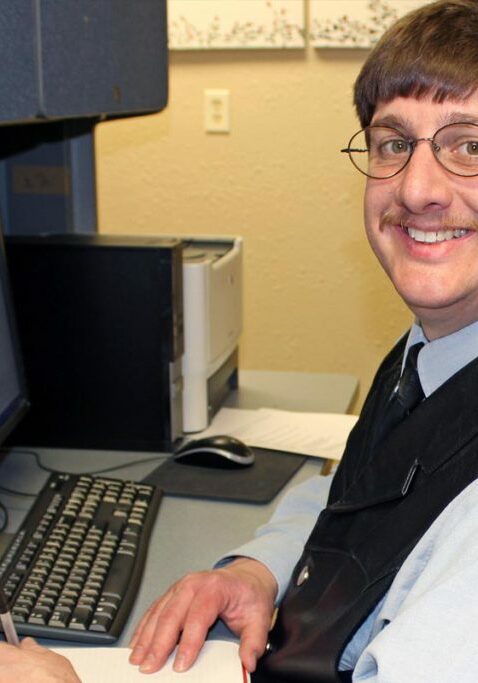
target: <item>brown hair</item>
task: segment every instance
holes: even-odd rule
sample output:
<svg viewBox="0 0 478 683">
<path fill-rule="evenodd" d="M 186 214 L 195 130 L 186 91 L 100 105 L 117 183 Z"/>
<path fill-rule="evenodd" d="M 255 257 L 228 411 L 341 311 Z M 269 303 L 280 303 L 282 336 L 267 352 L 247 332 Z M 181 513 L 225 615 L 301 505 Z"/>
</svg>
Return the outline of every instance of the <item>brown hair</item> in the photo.
<svg viewBox="0 0 478 683">
<path fill-rule="evenodd" d="M 416 10 L 401 18 L 384 34 L 367 59 L 355 83 L 354 102 L 362 127 L 369 125 L 378 102 L 387 102 L 398 96 L 411 96 L 419 98 L 432 93 L 434 101 L 441 102 L 447 99 L 464 99 L 478 87 L 478 0 L 440 0 Z"/>
</svg>

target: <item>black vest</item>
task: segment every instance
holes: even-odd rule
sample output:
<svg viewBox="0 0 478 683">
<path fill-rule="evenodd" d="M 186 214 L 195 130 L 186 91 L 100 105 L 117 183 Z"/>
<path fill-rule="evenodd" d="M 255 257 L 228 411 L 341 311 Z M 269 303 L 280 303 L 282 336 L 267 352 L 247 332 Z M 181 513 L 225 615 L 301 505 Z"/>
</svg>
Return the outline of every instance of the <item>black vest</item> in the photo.
<svg viewBox="0 0 478 683">
<path fill-rule="evenodd" d="M 478 358 L 457 373 L 424 401 L 380 443 L 376 444 L 375 431 L 399 375 L 405 342 L 403 338 L 384 360 L 376 376 L 358 422 L 349 437 L 343 458 L 334 478 L 326 508 L 320 515 L 294 571 L 270 637 L 270 649 L 259 662 L 257 671 L 252 678 L 254 683 L 337 683 L 343 679 L 337 670 L 338 662 L 346 644 L 389 588 L 398 570 L 415 545 L 450 501 L 478 476 Z"/>
</svg>

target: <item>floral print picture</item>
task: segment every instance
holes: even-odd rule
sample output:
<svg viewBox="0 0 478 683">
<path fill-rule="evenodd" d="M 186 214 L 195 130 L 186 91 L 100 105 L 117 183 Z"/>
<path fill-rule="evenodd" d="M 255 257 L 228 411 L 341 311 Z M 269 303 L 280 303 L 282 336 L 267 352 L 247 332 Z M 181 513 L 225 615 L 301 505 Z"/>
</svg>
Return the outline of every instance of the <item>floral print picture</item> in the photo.
<svg viewBox="0 0 478 683">
<path fill-rule="evenodd" d="M 266 48 L 278 49 L 289 48 L 303 48 L 305 44 L 304 15 L 304 0 L 168 0 L 168 28 L 170 49 L 188 50 L 193 49 Z"/>
<path fill-rule="evenodd" d="M 308 37 L 311 44 L 316 47 L 370 48 L 375 44 L 385 30 L 398 18 L 407 12 L 432 1 L 420 0 L 310 0 L 310 8 Z"/>
</svg>

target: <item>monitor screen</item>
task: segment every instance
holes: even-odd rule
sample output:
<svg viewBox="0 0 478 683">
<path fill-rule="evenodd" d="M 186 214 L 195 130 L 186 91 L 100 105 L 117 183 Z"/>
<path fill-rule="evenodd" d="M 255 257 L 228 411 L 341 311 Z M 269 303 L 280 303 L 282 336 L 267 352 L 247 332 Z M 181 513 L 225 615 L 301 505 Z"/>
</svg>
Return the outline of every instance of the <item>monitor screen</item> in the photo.
<svg viewBox="0 0 478 683">
<path fill-rule="evenodd" d="M 11 297 L 2 235 L 0 230 L 0 446 L 23 415 L 28 406 L 22 365 L 17 337 Z"/>
</svg>

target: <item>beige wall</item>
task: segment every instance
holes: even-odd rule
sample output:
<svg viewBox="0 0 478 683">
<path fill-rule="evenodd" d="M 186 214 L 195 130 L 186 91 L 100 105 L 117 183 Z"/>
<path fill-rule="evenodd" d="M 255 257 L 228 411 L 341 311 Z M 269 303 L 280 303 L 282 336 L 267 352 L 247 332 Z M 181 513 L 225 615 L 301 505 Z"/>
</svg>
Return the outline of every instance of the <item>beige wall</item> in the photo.
<svg viewBox="0 0 478 683">
<path fill-rule="evenodd" d="M 363 236 L 361 199 L 363 180 L 339 151 L 358 127 L 351 105 L 352 83 L 367 53 L 341 50 L 309 51 L 236 51 L 172 53 L 170 69 L 170 99 L 168 108 L 160 114 L 101 123 L 96 133 L 99 219 L 101 232 L 176 234 L 241 234 L 245 240 L 245 326 L 241 348 L 241 366 L 245 368 L 353 373 L 361 380 L 361 401 L 381 357 L 412 319 L 376 263 Z M 231 94 L 231 131 L 230 135 L 206 134 L 203 130 L 203 89 L 228 88 Z"/>
</svg>

